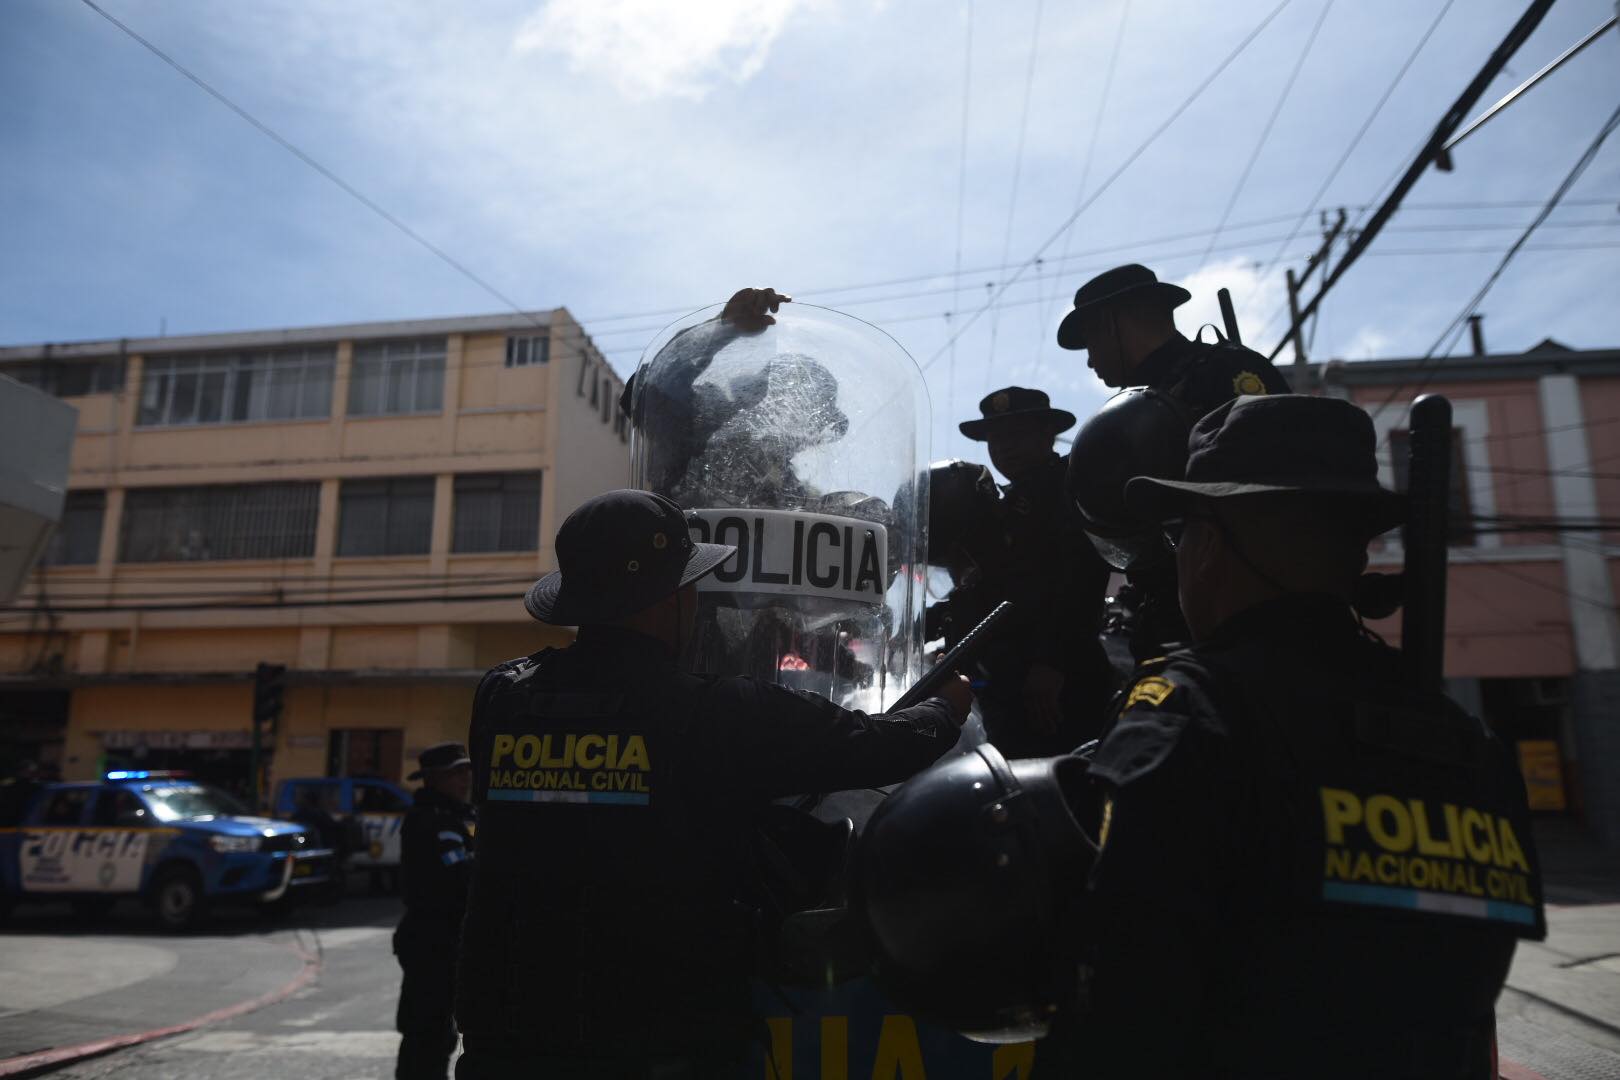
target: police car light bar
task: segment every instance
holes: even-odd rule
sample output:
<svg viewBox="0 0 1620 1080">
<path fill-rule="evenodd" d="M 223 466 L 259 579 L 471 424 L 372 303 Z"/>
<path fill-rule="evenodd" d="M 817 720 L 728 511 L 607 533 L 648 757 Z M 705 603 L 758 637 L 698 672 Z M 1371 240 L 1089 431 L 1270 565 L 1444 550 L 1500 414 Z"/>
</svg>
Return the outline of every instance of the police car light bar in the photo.
<svg viewBox="0 0 1620 1080">
<path fill-rule="evenodd" d="M 183 771 L 120 770 L 105 772 L 104 779 L 109 781 L 151 779 L 175 779 L 188 777 L 190 773 Z"/>
</svg>

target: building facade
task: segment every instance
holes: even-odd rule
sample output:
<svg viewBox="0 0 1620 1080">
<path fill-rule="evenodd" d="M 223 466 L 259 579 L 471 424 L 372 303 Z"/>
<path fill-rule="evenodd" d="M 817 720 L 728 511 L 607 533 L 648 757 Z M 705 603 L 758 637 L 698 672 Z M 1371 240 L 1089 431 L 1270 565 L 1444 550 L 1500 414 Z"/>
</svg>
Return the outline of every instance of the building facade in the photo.
<svg viewBox="0 0 1620 1080">
<path fill-rule="evenodd" d="M 1405 428 L 1409 406 L 1420 393 L 1443 393 L 1453 406 L 1452 544 L 1448 585 L 1445 667 L 1450 692 L 1518 748 L 1534 806 L 1579 815 L 1605 843 L 1620 848 L 1620 623 L 1616 610 L 1620 534 L 1620 350 L 1572 350 L 1550 340 L 1523 354 L 1483 354 L 1439 359 L 1310 364 L 1287 369 L 1296 391 L 1341 396 L 1362 405 L 1375 417 L 1385 484 L 1404 486 Z M 1399 570 L 1399 542 L 1386 541 L 1375 550 L 1373 570 Z M 1373 625 L 1390 641 L 1399 642 L 1398 618 Z"/>
<path fill-rule="evenodd" d="M 284 713 L 263 747 L 262 782 L 307 775 L 372 775 L 399 780 L 421 747 L 465 735 L 473 688 L 484 668 L 570 637 L 527 618 L 520 601 L 527 584 L 554 566 L 551 539 L 561 519 L 589 495 L 628 484 L 628 432 L 616 406 L 622 383 L 567 311 L 0 349 L 0 372 L 55 393 L 80 410 L 66 508 L 43 563 L 0 621 L 0 768 L 31 759 L 77 779 L 118 767 L 176 768 L 241 791 L 248 791 L 253 670 L 262 662 L 288 668 Z"/>
</svg>

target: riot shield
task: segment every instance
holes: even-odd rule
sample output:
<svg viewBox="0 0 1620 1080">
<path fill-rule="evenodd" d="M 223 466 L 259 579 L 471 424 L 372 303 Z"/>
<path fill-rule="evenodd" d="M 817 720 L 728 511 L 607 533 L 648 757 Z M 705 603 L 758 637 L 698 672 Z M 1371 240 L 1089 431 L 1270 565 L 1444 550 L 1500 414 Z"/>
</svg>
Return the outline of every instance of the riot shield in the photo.
<svg viewBox="0 0 1620 1080">
<path fill-rule="evenodd" d="M 632 485 L 668 496 L 688 511 L 693 540 L 734 544 L 738 552 L 700 583 L 696 627 L 682 663 L 695 672 L 750 676 L 822 694 L 843 707 L 878 713 L 893 705 L 921 675 L 923 661 L 930 414 L 926 386 L 914 361 L 892 337 L 865 322 L 825 308 L 790 302 L 776 311 L 774 323 L 750 334 L 722 318 L 720 305 L 696 313 L 666 328 L 648 347 L 630 388 Z M 753 1076 L 921 1075 L 986 1079 L 1029 1067 L 1032 1045 L 985 1047 L 902 1014 L 875 983 L 863 978 L 822 989 L 760 985 L 756 997 L 770 1037 L 748 1069 Z M 884 792 L 833 793 L 815 807 L 818 818 L 864 823 Z M 977 720 L 964 728 L 964 742 L 983 741 Z"/>
<path fill-rule="evenodd" d="M 694 671 L 746 675 L 818 692 L 847 707 L 877 712 L 901 694 L 921 672 L 929 408 L 923 377 L 907 353 L 889 335 L 857 319 L 824 308 L 787 303 L 764 330 L 745 334 L 711 308 L 672 325 L 650 344 L 630 394 L 633 485 L 666 495 L 691 512 L 694 540 L 734 544 L 739 552 L 699 584 L 699 619 L 685 662 Z"/>
</svg>

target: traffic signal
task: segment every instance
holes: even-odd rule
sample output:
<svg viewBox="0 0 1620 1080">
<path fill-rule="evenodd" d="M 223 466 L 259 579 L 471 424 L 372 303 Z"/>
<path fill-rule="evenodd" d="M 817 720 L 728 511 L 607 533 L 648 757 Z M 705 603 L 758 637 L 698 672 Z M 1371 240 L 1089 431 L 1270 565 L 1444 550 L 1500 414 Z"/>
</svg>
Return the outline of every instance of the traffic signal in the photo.
<svg viewBox="0 0 1620 1080">
<path fill-rule="evenodd" d="M 255 732 L 274 735 L 283 711 L 286 686 L 286 665 L 261 662 L 257 666 L 255 674 L 253 705 L 253 722 Z"/>
</svg>

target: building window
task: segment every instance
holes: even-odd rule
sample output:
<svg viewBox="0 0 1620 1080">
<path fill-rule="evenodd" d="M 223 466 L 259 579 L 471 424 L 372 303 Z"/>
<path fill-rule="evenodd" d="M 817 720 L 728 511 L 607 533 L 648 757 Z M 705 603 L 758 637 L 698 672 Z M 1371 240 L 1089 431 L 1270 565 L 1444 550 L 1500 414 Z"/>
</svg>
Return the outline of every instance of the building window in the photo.
<svg viewBox="0 0 1620 1080">
<path fill-rule="evenodd" d="M 509 368 L 545 364 L 549 362 L 549 334 L 525 337 L 509 337 L 506 342 L 506 353 L 505 366 Z"/>
<path fill-rule="evenodd" d="M 98 562 L 101 534 L 105 512 L 106 496 L 104 491 L 70 491 L 66 497 L 61 518 L 47 546 L 41 562 L 48 565 L 89 565 Z"/>
<path fill-rule="evenodd" d="M 131 489 L 125 496 L 119 560 L 126 562 L 301 558 L 313 556 L 317 521 L 319 484 L 314 481 L 177 488 Z"/>
<path fill-rule="evenodd" d="M 208 424 L 322 418 L 329 416 L 335 352 L 331 347 L 192 357 L 155 358 L 144 367 L 137 424 L 141 426 Z"/>
<path fill-rule="evenodd" d="M 1462 428 L 1452 428 L 1451 465 L 1448 521 L 1448 541 L 1451 546 L 1470 546 L 1476 543 L 1477 536 L 1469 492 Z M 1410 431 L 1402 429 L 1389 431 L 1389 446 L 1395 486 L 1398 491 L 1404 492 L 1408 490 L 1409 476 Z"/>
<path fill-rule="evenodd" d="M 452 551 L 459 552 L 534 551 L 538 549 L 541 474 L 537 472 L 459 475 L 454 480 L 453 535 Z"/>
<path fill-rule="evenodd" d="M 376 415 L 438 412 L 442 406 L 446 345 L 444 337 L 431 339 L 371 343 L 355 345 L 347 412 L 351 415 Z"/>
<path fill-rule="evenodd" d="M 101 360 L 47 361 L 0 367 L 0 373 L 55 396 L 64 398 L 122 391 L 126 365 L 121 357 Z"/>
<path fill-rule="evenodd" d="M 430 549 L 433 511 L 434 477 L 428 476 L 344 481 L 340 490 L 340 522 L 336 554 L 340 556 L 364 556 L 426 554 Z"/>
<path fill-rule="evenodd" d="M 328 736 L 327 776 L 336 777 L 374 777 L 396 782 L 400 779 L 404 745 L 403 729 L 332 729 Z"/>
</svg>

